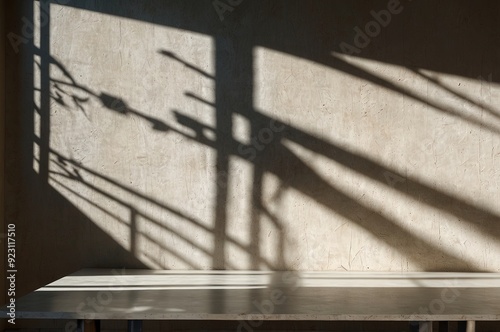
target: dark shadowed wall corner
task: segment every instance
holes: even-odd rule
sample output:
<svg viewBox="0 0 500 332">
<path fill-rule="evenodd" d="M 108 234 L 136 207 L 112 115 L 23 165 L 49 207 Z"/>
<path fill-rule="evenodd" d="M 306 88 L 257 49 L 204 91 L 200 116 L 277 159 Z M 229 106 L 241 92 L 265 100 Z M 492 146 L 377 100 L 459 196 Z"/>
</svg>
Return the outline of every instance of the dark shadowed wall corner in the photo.
<svg viewBox="0 0 500 332">
<path fill-rule="evenodd" d="M 2 37 L 2 41 L 0 44 L 0 115 L 0 222 L 2 238 L 2 243 L 0 251 L 1 256 L 0 261 L 2 267 L 5 266 L 4 261 L 5 260 L 4 256 L 3 233 L 5 233 L 4 204 L 4 131 L 5 99 L 5 44 L 6 40 L 5 16 L 6 2 L 2 2 L 0 5 L 0 34 Z M 3 268 L 1 274 L 2 282 L 0 285 L 0 291 L 2 304 L 5 303 L 5 272 Z M 5 321 L 0 322 L 0 330 L 4 330 L 5 326 Z"/>
</svg>

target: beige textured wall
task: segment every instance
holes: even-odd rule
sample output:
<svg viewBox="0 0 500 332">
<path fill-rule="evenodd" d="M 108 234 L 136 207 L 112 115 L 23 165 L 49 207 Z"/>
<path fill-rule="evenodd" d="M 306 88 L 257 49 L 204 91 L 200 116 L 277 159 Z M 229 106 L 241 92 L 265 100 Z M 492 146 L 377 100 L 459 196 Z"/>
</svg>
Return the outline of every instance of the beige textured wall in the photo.
<svg viewBox="0 0 500 332">
<path fill-rule="evenodd" d="M 244 2 L 219 16 L 210 1 L 157 1 L 117 2 L 53 1 L 47 14 L 35 4 L 35 33 L 25 48 L 22 113 L 10 115 L 14 124 L 8 137 L 19 144 L 8 172 L 16 182 L 16 201 L 9 207 L 19 221 L 26 272 L 41 272 L 30 288 L 83 266 L 136 267 L 175 269 L 291 269 L 397 271 L 500 271 L 500 171 L 500 73 L 496 64 L 499 53 L 498 4 L 476 5 L 464 1 L 428 2 L 310 2 L 304 1 Z M 373 12 L 392 10 L 391 21 L 377 30 Z M 367 23 L 371 37 L 358 37 L 358 26 L 364 30 Z"/>
</svg>

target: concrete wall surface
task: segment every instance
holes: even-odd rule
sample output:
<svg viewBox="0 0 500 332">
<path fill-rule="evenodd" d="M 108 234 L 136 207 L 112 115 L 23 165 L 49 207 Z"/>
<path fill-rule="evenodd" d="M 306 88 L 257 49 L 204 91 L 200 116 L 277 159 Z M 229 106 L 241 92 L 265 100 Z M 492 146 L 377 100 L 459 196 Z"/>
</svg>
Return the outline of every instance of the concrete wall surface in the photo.
<svg viewBox="0 0 500 332">
<path fill-rule="evenodd" d="M 387 271 L 500 271 L 500 70 L 497 64 L 500 54 L 500 4 L 495 1 L 292 1 L 132 0 L 110 1 L 59 0 L 46 2 L 19 1 L 18 29 L 8 45 L 18 62 L 19 92 L 10 97 L 11 108 L 7 115 L 7 216 L 16 222 L 20 277 L 25 292 L 82 267 L 138 267 L 158 269 L 233 269 Z"/>
</svg>

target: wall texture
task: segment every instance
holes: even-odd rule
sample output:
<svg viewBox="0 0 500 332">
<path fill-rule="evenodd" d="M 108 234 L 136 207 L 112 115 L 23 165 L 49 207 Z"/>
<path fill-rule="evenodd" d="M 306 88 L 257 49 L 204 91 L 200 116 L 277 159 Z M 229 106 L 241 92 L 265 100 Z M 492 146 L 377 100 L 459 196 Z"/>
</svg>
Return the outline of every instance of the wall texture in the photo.
<svg viewBox="0 0 500 332">
<path fill-rule="evenodd" d="M 499 2 L 472 3 L 468 1 L 233 1 L 233 6 L 224 1 L 100 1 L 60 0 L 49 3 L 24 1 L 18 34 L 23 39 L 10 45 L 20 61 L 21 95 L 11 99 L 13 107 L 8 114 L 7 215 L 17 223 L 25 292 L 81 267 L 140 267 L 170 269 L 296 269 L 368 271 L 500 271 L 500 72 L 497 62 L 500 55 Z"/>
</svg>

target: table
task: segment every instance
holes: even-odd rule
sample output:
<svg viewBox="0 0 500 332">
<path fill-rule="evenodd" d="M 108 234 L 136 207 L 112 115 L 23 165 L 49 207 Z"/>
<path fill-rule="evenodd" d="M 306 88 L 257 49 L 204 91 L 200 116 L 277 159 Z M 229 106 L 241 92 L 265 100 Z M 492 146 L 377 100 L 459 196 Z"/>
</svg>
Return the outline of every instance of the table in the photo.
<svg viewBox="0 0 500 332">
<path fill-rule="evenodd" d="M 99 320 L 129 320 L 129 331 L 142 331 L 142 320 L 239 320 L 238 331 L 250 331 L 264 320 L 316 320 L 329 321 L 338 320 L 359 321 L 363 320 L 420 322 L 420 331 L 432 331 L 432 321 L 443 321 L 439 328 L 446 328 L 446 321 L 468 321 L 467 331 L 474 331 L 474 322 L 481 320 L 500 320 L 500 273 L 439 273 L 435 272 L 413 273 L 290 271 L 279 272 L 265 271 L 211 271 L 84 269 L 53 282 L 23 297 L 16 300 L 16 318 L 49 319 L 76 319 L 76 331 L 99 330 Z M 8 309 L 4 306 L 0 312 L 1 317 L 7 317 Z"/>
</svg>

